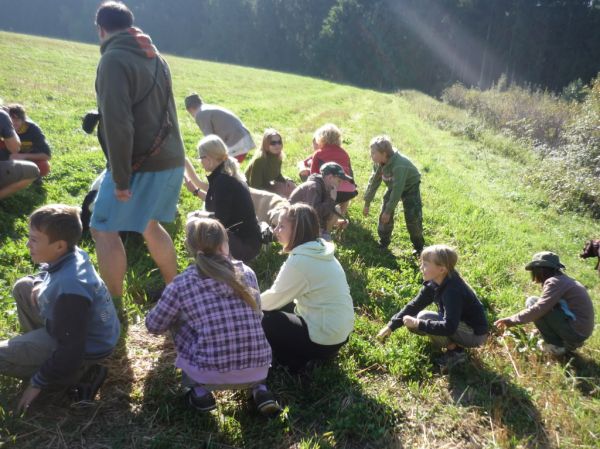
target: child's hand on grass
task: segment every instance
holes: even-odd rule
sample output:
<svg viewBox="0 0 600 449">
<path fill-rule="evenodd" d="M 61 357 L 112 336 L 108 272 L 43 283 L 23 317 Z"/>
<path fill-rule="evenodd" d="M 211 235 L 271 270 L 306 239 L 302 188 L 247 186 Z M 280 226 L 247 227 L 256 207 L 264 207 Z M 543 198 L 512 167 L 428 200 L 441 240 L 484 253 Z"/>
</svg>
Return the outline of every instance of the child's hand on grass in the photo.
<svg viewBox="0 0 600 449">
<path fill-rule="evenodd" d="M 27 412 L 31 404 L 37 397 L 40 394 L 41 390 L 40 388 L 30 385 L 27 388 L 23 394 L 17 406 L 16 413 L 19 415 Z"/>
<path fill-rule="evenodd" d="M 381 329 L 378 333 L 376 337 L 378 340 L 382 342 L 390 336 L 392 332 L 392 331 L 387 325 Z"/>
<path fill-rule="evenodd" d="M 509 319 L 511 318 L 503 318 L 495 321 L 494 324 L 498 329 L 503 330 L 508 328 L 514 326 L 514 323 Z"/>
</svg>

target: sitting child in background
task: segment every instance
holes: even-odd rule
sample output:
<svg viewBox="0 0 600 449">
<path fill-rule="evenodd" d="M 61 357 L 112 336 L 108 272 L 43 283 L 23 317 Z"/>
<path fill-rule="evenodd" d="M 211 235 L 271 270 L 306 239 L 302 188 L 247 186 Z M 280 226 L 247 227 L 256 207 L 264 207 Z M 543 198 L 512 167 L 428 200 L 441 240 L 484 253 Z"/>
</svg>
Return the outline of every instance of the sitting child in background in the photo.
<svg viewBox="0 0 600 449">
<path fill-rule="evenodd" d="M 283 145 L 282 136 L 275 129 L 269 128 L 264 133 L 260 152 L 257 152 L 248 166 L 245 173 L 247 180 L 248 186 L 257 189 L 269 191 L 277 194 L 287 199 L 296 186 L 294 182 L 283 177 L 281 170 L 283 157 Z"/>
<path fill-rule="evenodd" d="M 21 160 L 13 159 L 12 156 L 17 155 L 21 147 L 21 143 L 10 117 L 5 107 L 1 106 L 2 101 L 0 98 L 0 199 L 6 198 L 30 185 L 35 180 L 39 177 L 40 171 L 38 167 L 32 162 Z"/>
<path fill-rule="evenodd" d="M 425 248 L 421 255 L 421 270 L 423 275 L 424 285 L 416 297 L 399 312 L 393 316 L 389 323 L 378 332 L 377 339 L 384 340 L 395 330 L 403 325 L 416 334 L 429 336 L 436 347 L 445 347 L 447 350 L 438 363 L 444 368 L 449 368 L 465 360 L 464 348 L 477 347 L 484 344 L 488 336 L 488 325 L 483 306 L 471 288 L 461 277 L 455 268 L 458 258 L 456 251 L 445 245 L 434 245 Z M 424 310 L 429 304 L 436 303 L 437 312 Z"/>
<path fill-rule="evenodd" d="M 176 366 L 182 370 L 184 385 L 190 387 L 186 397 L 190 406 L 201 411 L 209 411 L 216 408 L 216 402 L 211 390 L 236 389 L 251 389 L 258 411 L 265 415 L 278 414 L 281 409 L 265 385 L 272 355 L 271 350 L 261 326 L 260 293 L 255 273 L 241 262 L 230 258 L 227 233 L 221 223 L 214 219 L 191 216 L 186 225 L 186 244 L 189 254 L 195 258 L 195 264 L 191 265 L 168 285 L 158 303 L 149 313 L 146 319 L 146 325 L 150 333 L 160 334 L 172 330 L 177 353 Z"/>
<path fill-rule="evenodd" d="M 353 173 L 350 158 L 348 154 L 341 146 L 342 137 L 339 128 L 332 124 L 326 124 L 315 131 L 313 141 L 316 148 L 311 158 L 310 169 L 310 174 L 316 174 L 320 172 L 322 165 L 328 162 L 334 162 L 340 165 L 349 178 L 343 179 L 337 189 L 337 195 L 335 199 L 335 204 L 340 206 L 341 214 L 345 216 L 351 199 L 358 195 L 357 189 L 353 179 Z"/>
<path fill-rule="evenodd" d="M 321 232 L 320 236 L 327 240 L 331 240 L 330 233 L 334 226 L 345 227 L 348 222 L 341 213 L 336 210 L 335 200 L 337 196 L 337 189 L 342 182 L 347 181 L 352 181 L 352 178 L 348 177 L 341 166 L 334 162 L 329 162 L 321 166 L 321 174 L 311 174 L 308 179 L 294 190 L 290 196 L 289 200 L 290 204 L 305 203 L 314 208 L 318 215 Z"/>
<path fill-rule="evenodd" d="M 27 160 L 31 161 L 37 165 L 40 171 L 40 176 L 44 178 L 50 171 L 50 165 L 48 161 L 51 157 L 51 150 L 42 131 L 38 125 L 29 119 L 23 106 L 18 104 L 7 105 L 7 109 L 12 121 L 14 127 L 21 141 L 21 147 L 19 152 L 11 155 L 11 159 Z"/>
<path fill-rule="evenodd" d="M 27 244 L 32 260 L 42 265 L 40 274 L 25 277 L 17 281 L 13 290 L 19 320 L 23 334 L 0 343 L 0 373 L 18 378 L 31 378 L 30 383 L 19 401 L 18 412 L 26 411 L 42 390 L 56 385 L 65 386 L 73 385 L 80 379 L 94 374 L 91 384 L 95 385 L 88 399 L 92 399 L 106 376 L 106 368 L 100 368 L 97 362 L 111 354 L 119 338 L 120 326 L 111 297 L 103 281 L 97 274 L 86 253 L 76 246 L 81 236 L 82 228 L 77 208 L 64 205 L 48 205 L 35 210 L 29 218 L 29 239 Z"/>
<path fill-rule="evenodd" d="M 364 216 L 368 216 L 371 203 L 382 181 L 386 184 L 387 189 L 384 195 L 377 230 L 380 238 L 379 247 L 386 248 L 390 245 L 394 224 L 394 214 L 398 203 L 402 200 L 406 225 L 414 249 L 413 254 L 419 256 L 424 246 L 422 218 L 422 205 L 420 191 L 420 173 L 411 161 L 395 149 L 388 136 L 377 136 L 370 142 L 370 150 L 371 158 L 374 164 L 372 174 L 368 182 L 364 197 L 365 204 L 363 211 Z"/>
<path fill-rule="evenodd" d="M 531 276 L 533 281 L 542 285 L 542 292 L 540 297 L 530 297 L 525 301 L 526 308 L 512 316 L 495 321 L 496 326 L 501 329 L 533 322 L 543 338 L 541 349 L 545 352 L 560 356 L 583 345 L 586 339 L 590 337 L 594 328 L 594 311 L 592 302 L 586 288 L 580 283 L 565 275 L 562 271 L 565 267 L 560 261 L 558 255 L 551 252 L 541 252 L 534 255 L 532 261 L 527 264 L 525 269 L 531 272 Z"/>
</svg>

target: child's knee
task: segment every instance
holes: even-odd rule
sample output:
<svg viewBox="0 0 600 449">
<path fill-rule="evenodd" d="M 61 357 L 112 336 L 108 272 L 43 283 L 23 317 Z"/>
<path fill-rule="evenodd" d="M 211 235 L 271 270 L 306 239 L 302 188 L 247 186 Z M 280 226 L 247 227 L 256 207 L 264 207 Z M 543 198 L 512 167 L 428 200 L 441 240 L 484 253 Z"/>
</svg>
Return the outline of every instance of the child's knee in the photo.
<svg viewBox="0 0 600 449">
<path fill-rule="evenodd" d="M 531 296 L 527 298 L 525 302 L 525 306 L 528 308 L 531 307 L 536 304 L 536 303 L 539 299 L 539 297 L 535 296 Z"/>
<path fill-rule="evenodd" d="M 18 301 L 25 300 L 30 300 L 31 296 L 34 285 L 34 278 L 31 276 L 27 276 L 17 280 L 13 286 L 12 293 L 13 297 Z"/>
</svg>

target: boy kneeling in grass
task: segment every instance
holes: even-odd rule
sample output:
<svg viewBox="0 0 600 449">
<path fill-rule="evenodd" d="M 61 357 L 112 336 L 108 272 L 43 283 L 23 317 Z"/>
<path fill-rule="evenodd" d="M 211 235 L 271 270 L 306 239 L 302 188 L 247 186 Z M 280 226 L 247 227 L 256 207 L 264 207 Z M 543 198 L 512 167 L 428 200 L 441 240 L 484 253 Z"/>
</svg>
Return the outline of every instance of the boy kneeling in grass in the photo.
<svg viewBox="0 0 600 449">
<path fill-rule="evenodd" d="M 421 255 L 421 270 L 423 274 L 424 285 L 416 297 L 391 319 L 389 323 L 378 333 L 377 338 L 383 340 L 389 336 L 392 331 L 404 325 L 412 332 L 430 337 L 435 346 L 444 347 L 448 350 L 438 362 L 443 367 L 449 368 L 467 359 L 463 348 L 482 346 L 488 338 L 488 325 L 483 306 L 471 288 L 461 277 L 455 268 L 458 258 L 456 251 L 445 245 L 434 245 L 425 248 Z M 438 312 L 422 310 L 433 302 L 437 305 Z"/>
<path fill-rule="evenodd" d="M 541 334 L 543 341 L 540 346 L 543 351 L 559 356 L 574 350 L 583 345 L 586 339 L 590 337 L 594 328 L 594 310 L 592 302 L 586 289 L 582 284 L 567 276 L 562 271 L 565 267 L 560 261 L 558 255 L 548 251 L 535 254 L 532 260 L 524 268 L 530 272 L 533 281 L 542 285 L 541 297 L 530 297 L 525 301 L 526 308 L 512 316 L 496 320 L 495 325 L 501 329 L 533 322 Z"/>
<path fill-rule="evenodd" d="M 406 226 L 414 249 L 413 254 L 419 256 L 424 246 L 422 218 L 422 204 L 420 192 L 420 173 L 412 162 L 393 147 L 390 138 L 386 136 L 377 136 L 370 141 L 371 158 L 374 164 L 373 171 L 364 195 L 364 202 L 363 216 L 368 216 L 371 203 L 382 181 L 388 186 L 384 196 L 378 223 L 379 247 L 383 249 L 389 247 L 394 226 L 394 214 L 398 203 L 402 200 Z"/>
<path fill-rule="evenodd" d="M 22 335 L 0 342 L 0 374 L 26 379 L 31 379 L 17 406 L 17 413 L 26 411 L 42 390 L 55 386 L 70 386 L 85 378 L 87 382 L 87 399 L 92 399 L 106 376 L 106 368 L 96 364 L 112 352 L 119 338 L 120 326 L 111 297 L 104 283 L 95 270 L 86 253 L 76 246 L 81 236 L 82 226 L 77 208 L 64 205 L 46 205 L 34 211 L 29 220 L 29 239 L 27 244 L 32 260 L 41 265 L 41 273 L 18 279 L 13 288 Z"/>
</svg>

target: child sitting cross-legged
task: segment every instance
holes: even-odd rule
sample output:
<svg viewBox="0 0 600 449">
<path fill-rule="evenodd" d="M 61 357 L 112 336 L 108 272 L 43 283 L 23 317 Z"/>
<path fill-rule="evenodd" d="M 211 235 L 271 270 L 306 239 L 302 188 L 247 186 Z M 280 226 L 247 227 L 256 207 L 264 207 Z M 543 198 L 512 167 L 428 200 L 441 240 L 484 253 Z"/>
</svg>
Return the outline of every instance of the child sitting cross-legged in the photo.
<svg viewBox="0 0 600 449">
<path fill-rule="evenodd" d="M 421 270 L 423 275 L 424 285 L 416 297 L 391 319 L 389 323 L 378 333 L 377 338 L 383 340 L 389 336 L 392 331 L 404 325 L 412 332 L 430 337 L 435 346 L 444 347 L 448 350 L 438 362 L 444 368 L 449 368 L 465 360 L 464 348 L 482 346 L 488 338 L 488 325 L 483 306 L 471 288 L 461 277 L 455 268 L 458 258 L 456 251 L 445 245 L 432 245 L 424 249 L 421 255 Z M 429 304 L 436 303 L 437 312 L 424 310 Z"/>
<path fill-rule="evenodd" d="M 30 383 L 24 392 L 17 406 L 17 412 L 26 411 L 42 390 L 54 387 L 69 387 L 87 378 L 87 397 L 79 399 L 92 399 L 106 376 L 106 368 L 100 366 L 97 362 L 111 354 L 119 338 L 120 326 L 111 297 L 104 283 L 94 269 L 87 254 L 76 246 L 81 236 L 82 226 L 77 208 L 64 205 L 47 205 L 34 211 L 29 220 L 29 239 L 27 244 L 32 260 L 41 265 L 41 273 L 23 278 L 17 281 L 13 289 L 20 326 L 25 333 L 0 343 L 0 374 L 22 378 L 30 378 Z"/>
<path fill-rule="evenodd" d="M 219 220 L 191 216 L 186 224 L 186 247 L 196 261 L 173 280 L 166 288 L 157 304 L 146 317 L 146 326 L 151 333 L 159 334 L 172 330 L 177 353 L 175 365 L 182 370 L 183 384 L 188 387 L 187 400 L 190 406 L 200 411 L 209 411 L 216 408 L 216 402 L 211 390 L 252 389 L 252 395 L 259 412 L 266 416 L 275 415 L 281 411 L 272 393 L 267 390 L 265 383 L 272 357 L 271 349 L 261 326 L 260 293 L 255 273 L 247 266 L 241 262 L 230 258 L 227 232 Z"/>
</svg>

